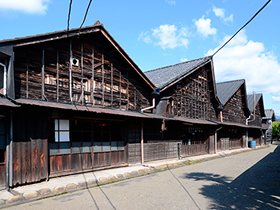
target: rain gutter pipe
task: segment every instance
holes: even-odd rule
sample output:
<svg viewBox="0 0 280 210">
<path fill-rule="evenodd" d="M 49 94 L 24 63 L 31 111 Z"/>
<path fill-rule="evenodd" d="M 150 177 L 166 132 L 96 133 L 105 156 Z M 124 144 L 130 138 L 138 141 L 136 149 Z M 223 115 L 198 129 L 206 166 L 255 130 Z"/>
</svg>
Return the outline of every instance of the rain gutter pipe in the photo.
<svg viewBox="0 0 280 210">
<path fill-rule="evenodd" d="M 221 127 L 215 130 L 215 154 L 217 154 L 217 132 L 223 128 L 224 127 Z"/>
</svg>

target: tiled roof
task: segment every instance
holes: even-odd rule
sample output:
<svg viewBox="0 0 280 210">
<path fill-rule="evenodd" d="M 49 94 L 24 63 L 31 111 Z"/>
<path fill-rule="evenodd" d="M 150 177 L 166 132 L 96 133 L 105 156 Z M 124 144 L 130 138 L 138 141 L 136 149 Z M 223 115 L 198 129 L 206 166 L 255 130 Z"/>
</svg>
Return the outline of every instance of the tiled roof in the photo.
<svg viewBox="0 0 280 210">
<path fill-rule="evenodd" d="M 149 79 L 153 82 L 156 87 L 161 89 L 173 82 L 174 82 L 183 77 L 193 72 L 193 71 L 211 61 L 211 56 L 201 58 L 197 59 L 180 63 L 173 65 L 160 68 L 157 69 L 144 72 Z"/>
<path fill-rule="evenodd" d="M 227 101 L 231 98 L 240 87 L 241 85 L 245 83 L 245 80 L 243 79 L 239 80 L 237 80 L 224 82 L 218 83 L 216 85 L 217 91 L 217 95 L 219 99 L 223 106 L 224 105 L 225 105 Z"/>
<path fill-rule="evenodd" d="M 251 113 L 254 109 L 254 95 L 252 94 L 248 95 L 247 96 L 248 107 L 250 111 Z M 261 92 L 260 94 L 255 94 L 255 107 L 256 105 L 262 96 Z"/>
</svg>

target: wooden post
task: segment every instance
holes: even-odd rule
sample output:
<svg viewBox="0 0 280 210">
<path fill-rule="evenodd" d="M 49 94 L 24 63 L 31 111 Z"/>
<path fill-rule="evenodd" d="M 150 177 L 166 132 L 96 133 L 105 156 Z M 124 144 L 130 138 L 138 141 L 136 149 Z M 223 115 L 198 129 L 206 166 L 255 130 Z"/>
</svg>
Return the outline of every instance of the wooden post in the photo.
<svg viewBox="0 0 280 210">
<path fill-rule="evenodd" d="M 120 103 L 119 104 L 121 110 L 121 72 L 119 72 L 119 90 L 120 96 L 119 94 L 120 99 Z"/>
<path fill-rule="evenodd" d="M 56 74 L 57 78 L 56 76 L 57 82 L 57 103 L 59 100 L 59 52 L 57 48 L 57 61 L 56 66 L 57 70 L 56 68 L 57 72 L 57 76 Z"/>
<path fill-rule="evenodd" d="M 91 92 L 92 103 L 94 106 L 95 102 L 94 97 L 94 90 L 95 92 L 94 88 L 95 90 L 94 83 L 94 46 L 92 43 L 92 81 L 91 79 L 92 83 Z"/>
<path fill-rule="evenodd" d="M 113 107 L 113 68 L 112 57 L 111 59 L 111 83 L 110 87 L 111 91 L 111 107 Z"/>
<path fill-rule="evenodd" d="M 26 97 L 27 99 L 29 95 L 28 94 L 28 77 L 29 69 L 28 62 L 28 58 L 27 56 L 26 70 Z"/>
<path fill-rule="evenodd" d="M 81 97 L 82 105 L 84 105 L 84 92 L 83 77 L 83 44 L 81 41 L 81 77 L 82 75 L 81 84 L 81 91 L 82 89 Z"/>
<path fill-rule="evenodd" d="M 45 71 L 45 66 L 44 62 L 45 58 L 44 59 L 45 55 L 44 56 L 45 52 L 45 44 L 42 51 L 42 72 L 41 70 L 42 78 L 42 82 L 41 86 L 42 88 L 41 99 L 44 100 L 44 91 L 45 93 L 44 88 L 45 78 L 45 74 L 44 69 Z"/>
<path fill-rule="evenodd" d="M 102 105 L 104 108 L 104 52 L 102 48 Z"/>
</svg>

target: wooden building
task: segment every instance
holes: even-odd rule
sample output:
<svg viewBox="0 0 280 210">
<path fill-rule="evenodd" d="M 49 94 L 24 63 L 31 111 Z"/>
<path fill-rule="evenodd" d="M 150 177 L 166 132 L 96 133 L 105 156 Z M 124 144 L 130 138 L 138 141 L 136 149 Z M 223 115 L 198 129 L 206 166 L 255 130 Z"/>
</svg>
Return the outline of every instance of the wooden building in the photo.
<svg viewBox="0 0 280 210">
<path fill-rule="evenodd" d="M 247 103 L 246 90 L 245 80 L 243 79 L 241 80 L 237 80 L 218 83 L 216 84 L 217 88 L 217 93 L 219 98 L 221 102 L 219 110 L 219 115 L 218 117 L 220 121 L 221 128 L 218 133 L 217 144 L 217 151 L 222 150 L 233 149 L 237 148 L 246 147 L 245 131 L 246 127 L 246 120 L 250 114 Z"/>
<path fill-rule="evenodd" d="M 26 37 L 0 41 L 0 188 L 36 182 L 52 177 L 96 169 L 120 166 L 157 160 L 203 154 L 214 153 L 219 149 L 229 149 L 243 147 L 246 128 L 257 129 L 259 125 L 246 125 L 246 120 L 250 114 L 247 105 L 245 80 L 224 83 L 218 83 L 216 87 L 212 57 L 205 57 L 145 72 L 141 70 L 101 24 L 98 20 L 93 26 Z"/>
<path fill-rule="evenodd" d="M 35 182 L 54 176 L 107 167 L 122 165 L 132 162 L 141 162 L 141 158 L 135 157 L 141 155 L 135 145 L 140 143 L 141 119 L 152 118 L 141 113 L 141 109 L 152 106 L 150 95 L 154 88 L 153 84 L 98 21 L 93 26 L 26 37 L 0 41 L 1 80 L 2 84 L 0 103 L 2 108 L 0 113 L 1 139 L 0 149 L 1 153 L 0 166 L 1 185 L 12 186 Z M 8 124 L 9 128 L 4 129 Z"/>
<path fill-rule="evenodd" d="M 155 100 L 155 106 L 153 110 L 153 114 L 163 119 L 163 125 L 161 131 L 163 136 L 165 136 L 166 144 L 170 144 L 171 141 L 177 140 L 182 142 L 181 149 L 181 155 L 186 156 L 211 153 L 214 153 L 214 127 L 218 124 L 208 121 L 212 119 L 217 119 L 217 108 L 219 105 L 219 101 L 216 94 L 216 90 L 212 57 L 205 57 L 203 58 L 197 59 L 157 69 L 145 72 L 149 79 L 154 83 L 159 94 Z M 161 139 L 146 138 L 147 141 L 152 141 L 156 140 L 162 143 Z M 174 120 L 178 122 L 176 126 Z M 172 135 L 172 131 L 175 135 Z"/>
<path fill-rule="evenodd" d="M 265 117 L 262 117 L 262 127 L 264 131 L 265 129 L 265 143 L 268 144 L 272 143 L 272 125 L 273 121 L 277 120 L 276 119 L 275 114 L 273 109 L 265 109 Z"/>
<path fill-rule="evenodd" d="M 263 101 L 263 97 L 261 93 L 259 94 L 253 94 L 247 95 L 248 107 L 250 111 L 251 114 L 249 119 L 248 120 L 248 125 L 257 127 L 255 128 L 249 128 L 248 133 L 248 140 L 251 141 L 256 141 L 256 145 L 260 145 L 264 144 L 264 140 L 263 133 L 265 133 L 265 130 L 263 130 L 262 125 L 262 117 L 265 117 L 264 105 Z"/>
</svg>

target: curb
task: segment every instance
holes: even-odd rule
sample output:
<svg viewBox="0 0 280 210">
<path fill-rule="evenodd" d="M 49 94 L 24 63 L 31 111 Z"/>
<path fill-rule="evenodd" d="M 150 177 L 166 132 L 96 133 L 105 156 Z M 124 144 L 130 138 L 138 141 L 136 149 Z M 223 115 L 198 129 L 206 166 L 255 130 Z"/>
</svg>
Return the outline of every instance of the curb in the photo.
<svg viewBox="0 0 280 210">
<path fill-rule="evenodd" d="M 146 175 L 164 171 L 181 167 L 186 166 L 197 163 L 221 158 L 246 152 L 270 147 L 266 145 L 250 150 L 234 151 L 222 154 L 216 154 L 215 156 L 203 157 L 197 158 L 190 160 L 186 159 L 173 163 L 165 163 L 160 165 L 152 166 L 146 166 L 146 168 L 140 169 L 136 171 L 136 170 L 130 172 L 126 172 L 123 174 L 118 174 L 115 176 L 101 177 L 97 180 L 95 179 L 91 179 L 87 181 L 78 182 L 78 184 L 70 183 L 65 186 L 57 186 L 52 189 L 48 188 L 44 188 L 37 191 L 32 191 L 23 193 L 19 193 L 19 194 L 11 197 L 6 200 L 4 199 L 0 199 L 0 208 L 21 204 L 28 202 L 33 201 L 44 198 L 80 190 L 93 187 L 100 186 L 107 184 L 138 177 Z"/>
</svg>

